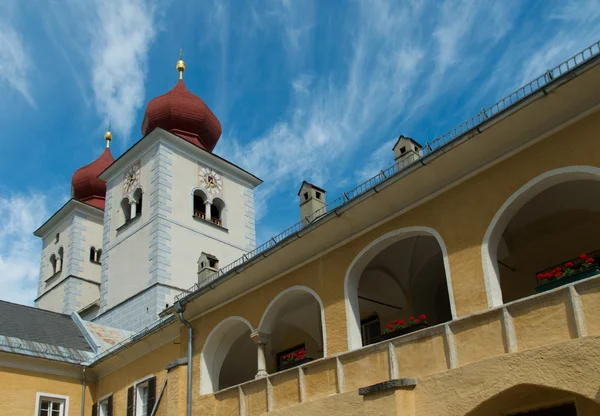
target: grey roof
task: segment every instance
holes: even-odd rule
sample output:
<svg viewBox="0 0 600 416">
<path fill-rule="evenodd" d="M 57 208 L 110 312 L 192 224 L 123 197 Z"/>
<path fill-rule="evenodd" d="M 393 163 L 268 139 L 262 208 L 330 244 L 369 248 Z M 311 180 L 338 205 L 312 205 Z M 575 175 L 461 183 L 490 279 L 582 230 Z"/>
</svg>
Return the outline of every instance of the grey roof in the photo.
<svg viewBox="0 0 600 416">
<path fill-rule="evenodd" d="M 57 346 L 85 351 L 93 351 L 80 330 L 77 325 L 69 315 L 62 314 L 27 306 L 8 302 L 0 300 L 0 336 L 12 337 L 14 338 Z"/>
</svg>

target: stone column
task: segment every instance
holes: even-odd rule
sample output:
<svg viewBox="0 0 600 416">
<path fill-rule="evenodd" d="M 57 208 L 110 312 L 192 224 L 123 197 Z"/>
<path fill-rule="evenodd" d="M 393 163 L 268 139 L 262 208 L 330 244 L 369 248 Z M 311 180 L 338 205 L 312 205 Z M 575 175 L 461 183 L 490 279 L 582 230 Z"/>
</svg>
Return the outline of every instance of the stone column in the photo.
<svg viewBox="0 0 600 416">
<path fill-rule="evenodd" d="M 137 206 L 137 202 L 135 201 L 131 201 L 130 204 L 130 219 L 132 219 L 136 217 L 137 212 L 136 208 Z"/>
<path fill-rule="evenodd" d="M 206 203 L 205 201 L 205 219 L 209 221 L 211 220 L 211 212 L 210 207 L 211 209 L 211 203 L 207 201 Z"/>
<path fill-rule="evenodd" d="M 266 346 L 270 340 L 270 334 L 257 331 L 251 332 L 251 338 L 257 346 L 257 373 L 255 377 L 257 379 L 269 376 L 266 370 L 266 357 L 265 352 Z"/>
</svg>

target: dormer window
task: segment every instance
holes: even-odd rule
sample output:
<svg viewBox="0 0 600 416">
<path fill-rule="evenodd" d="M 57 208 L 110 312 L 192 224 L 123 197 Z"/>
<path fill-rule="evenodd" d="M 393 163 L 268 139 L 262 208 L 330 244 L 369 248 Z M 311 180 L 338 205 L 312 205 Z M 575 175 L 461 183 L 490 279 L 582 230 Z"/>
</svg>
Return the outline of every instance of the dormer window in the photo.
<svg viewBox="0 0 600 416">
<path fill-rule="evenodd" d="M 400 153 L 403 154 L 406 152 L 406 147 L 404 146 L 400 148 Z"/>
<path fill-rule="evenodd" d="M 308 192 L 306 192 L 305 191 L 304 196 L 305 201 L 308 200 L 309 196 Z"/>
<path fill-rule="evenodd" d="M 316 197 L 317 199 L 321 199 L 321 192 L 317 191 L 316 192 Z"/>
</svg>

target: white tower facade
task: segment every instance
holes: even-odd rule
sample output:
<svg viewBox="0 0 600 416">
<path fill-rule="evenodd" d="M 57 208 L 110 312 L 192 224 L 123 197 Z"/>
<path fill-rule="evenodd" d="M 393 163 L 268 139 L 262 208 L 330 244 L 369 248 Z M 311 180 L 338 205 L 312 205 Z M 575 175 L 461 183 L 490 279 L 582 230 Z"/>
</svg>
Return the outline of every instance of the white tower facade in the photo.
<svg viewBox="0 0 600 416">
<path fill-rule="evenodd" d="M 95 322 L 128 330 L 137 330 L 155 321 L 159 312 L 172 303 L 175 296 L 189 288 L 198 281 L 198 260 L 202 253 L 211 253 L 221 265 L 227 265 L 255 248 L 254 188 L 262 182 L 253 175 L 217 156 L 161 128 L 156 128 L 111 165 L 100 177 L 107 182 L 106 203 L 104 214 L 103 253 L 100 306 L 100 313 Z"/>
</svg>

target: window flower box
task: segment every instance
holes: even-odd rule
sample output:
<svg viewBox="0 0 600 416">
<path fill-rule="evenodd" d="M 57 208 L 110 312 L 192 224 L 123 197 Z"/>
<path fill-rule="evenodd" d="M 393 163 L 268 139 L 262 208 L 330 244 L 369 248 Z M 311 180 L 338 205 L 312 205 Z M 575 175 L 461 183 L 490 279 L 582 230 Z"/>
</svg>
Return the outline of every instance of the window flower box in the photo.
<svg viewBox="0 0 600 416">
<path fill-rule="evenodd" d="M 280 371 L 286 370 L 313 361 L 313 358 L 309 357 L 304 357 L 304 358 L 293 361 L 288 362 L 284 364 L 280 365 L 279 370 Z"/>
<path fill-rule="evenodd" d="M 551 268 L 537 274 L 538 285 L 535 289 L 535 293 L 542 293 L 559 287 L 571 283 L 600 274 L 600 265 L 598 253 L 592 253 L 596 256 L 593 257 L 587 254 L 582 254 L 577 258 L 567 262 L 562 265 Z"/>
<path fill-rule="evenodd" d="M 422 314 L 416 319 L 412 315 L 407 323 L 401 320 L 396 320 L 391 324 L 386 325 L 386 328 L 383 334 L 370 340 L 369 344 L 373 344 L 379 342 L 387 340 L 403 335 L 417 331 L 425 328 L 429 325 L 426 320 L 426 315 Z"/>
<path fill-rule="evenodd" d="M 281 371 L 298 366 L 313 360 L 314 359 L 306 355 L 305 345 L 302 344 L 295 347 L 282 352 L 277 355 L 277 371 Z"/>
<path fill-rule="evenodd" d="M 536 293 L 540 293 L 554 289 L 564 285 L 588 278 L 596 275 L 600 275 L 600 266 L 597 265 L 582 271 L 577 272 L 569 276 L 563 277 L 559 279 L 551 280 L 545 283 L 538 285 L 535 289 Z"/>
</svg>

